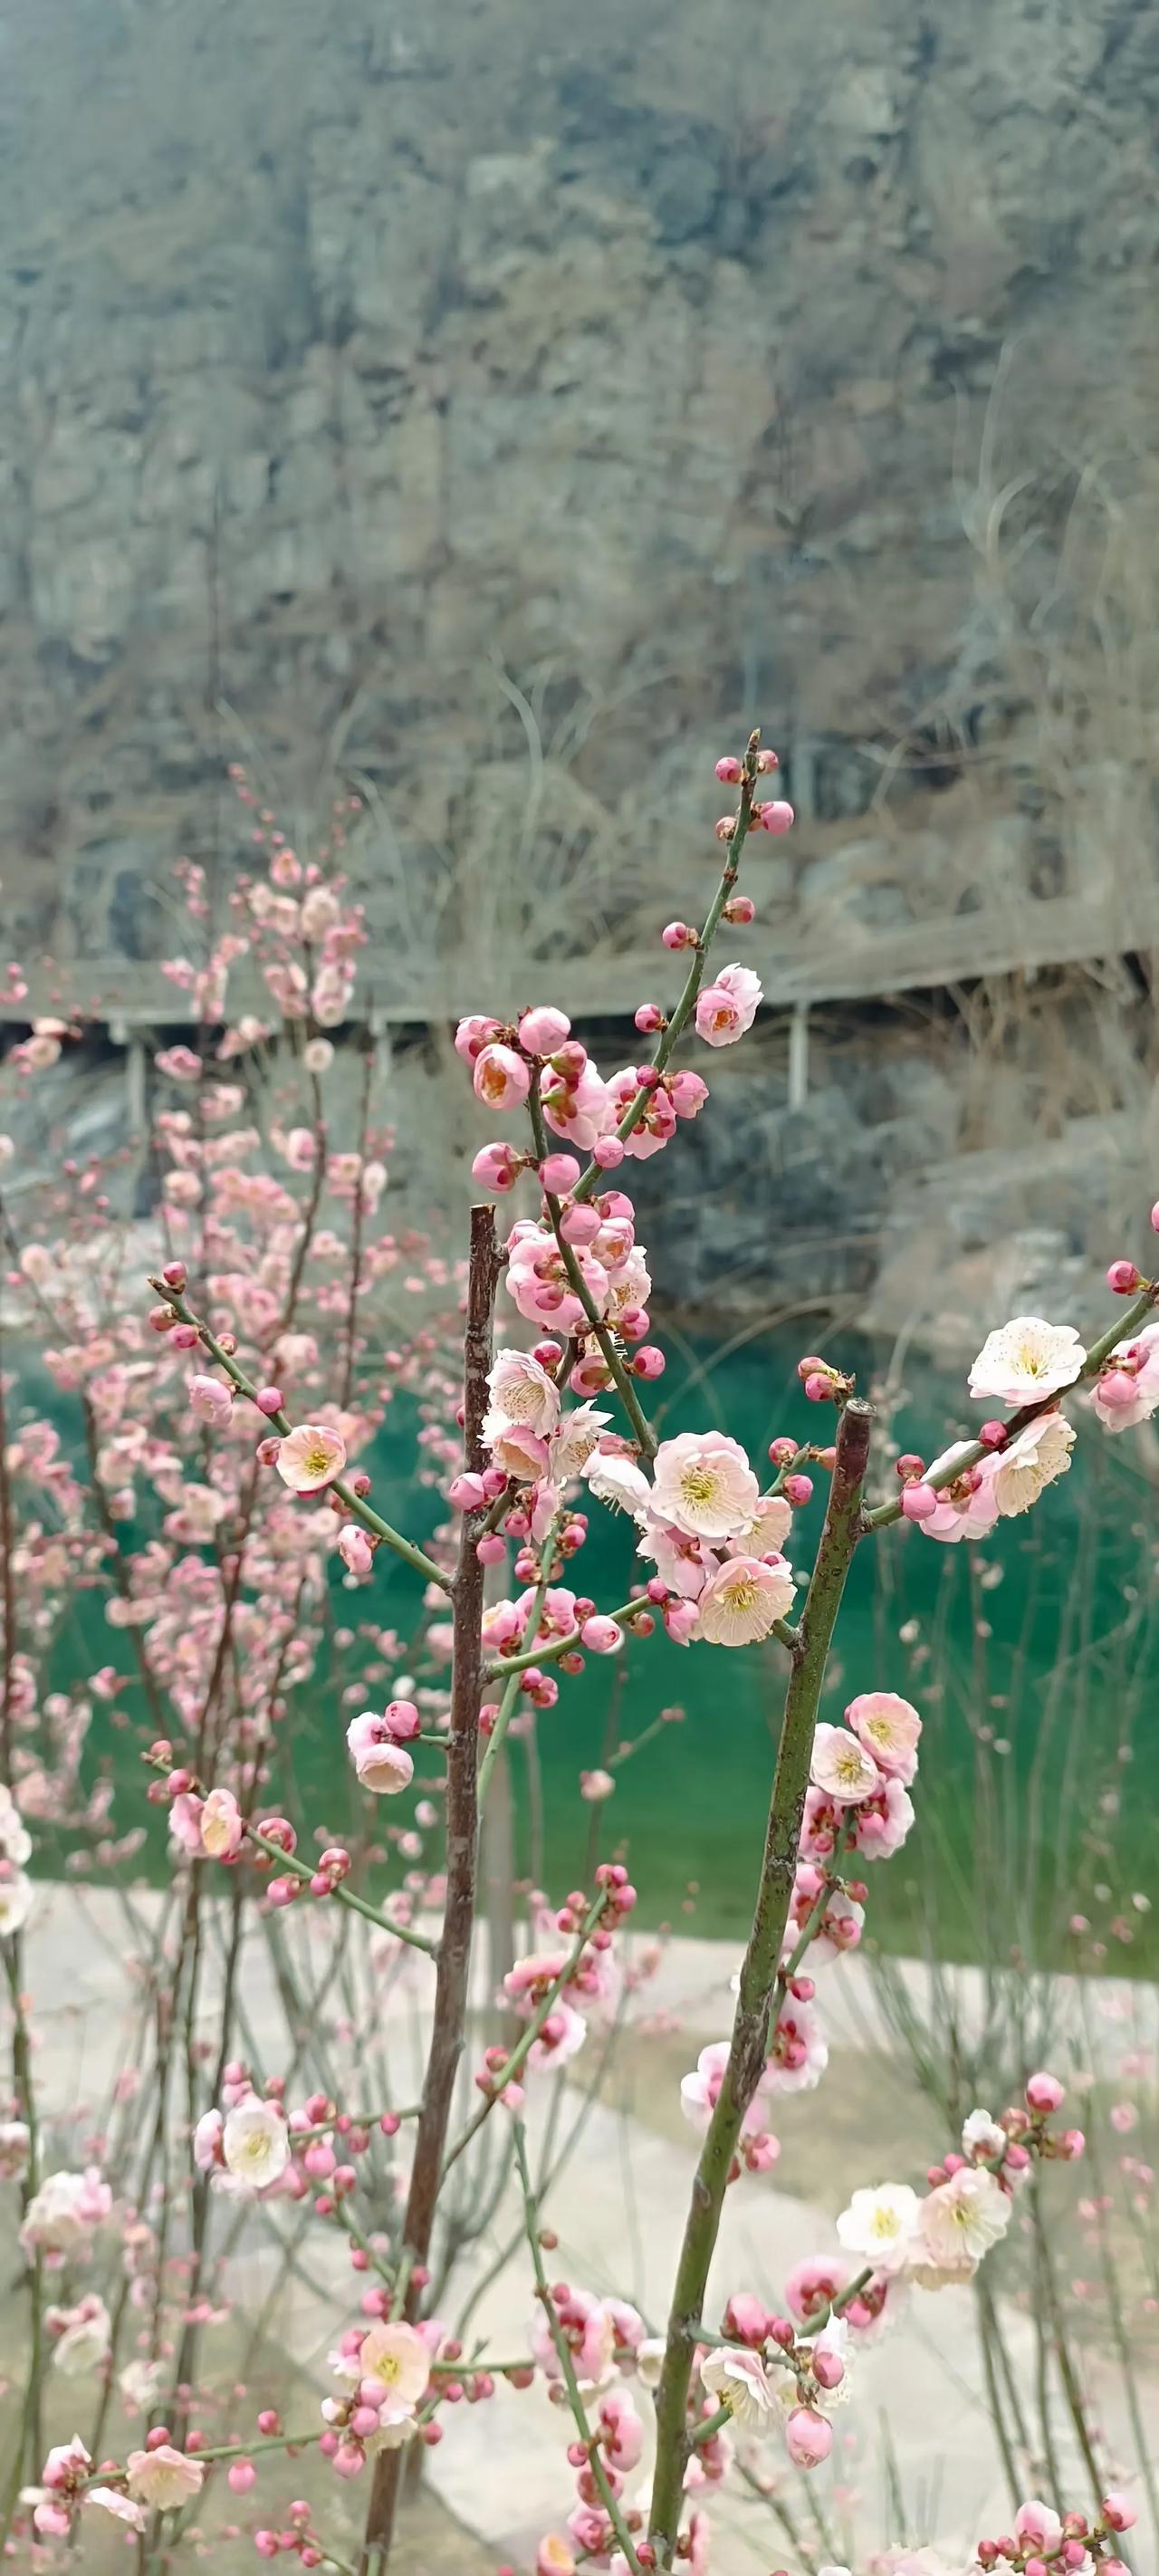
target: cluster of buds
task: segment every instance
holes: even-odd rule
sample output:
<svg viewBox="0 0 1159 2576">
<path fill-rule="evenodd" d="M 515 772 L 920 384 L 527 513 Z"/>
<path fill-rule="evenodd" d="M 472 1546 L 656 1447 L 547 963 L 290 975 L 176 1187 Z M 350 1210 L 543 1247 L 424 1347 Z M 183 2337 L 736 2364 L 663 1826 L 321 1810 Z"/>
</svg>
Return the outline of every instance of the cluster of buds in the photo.
<svg viewBox="0 0 1159 2576">
<path fill-rule="evenodd" d="M 750 831 L 761 830 L 777 835 L 789 831 L 795 818 L 793 806 L 783 799 L 753 803 L 750 808 L 748 827 Z M 739 785 L 746 774 L 747 763 L 734 755 L 725 755 L 715 762 L 715 776 L 722 785 Z M 776 753 L 770 749 L 758 748 L 752 758 L 750 775 L 770 775 L 779 767 Z M 721 841 L 731 841 L 740 819 L 736 811 L 719 817 L 715 827 L 716 838 Z"/>
<path fill-rule="evenodd" d="M 802 1356 L 797 1365 L 797 1374 L 806 1397 L 810 1402 L 843 1405 L 854 1390 L 854 1378 L 835 1368 L 817 1354 Z"/>
<path fill-rule="evenodd" d="M 313 2569 L 326 2564 L 325 2547 L 313 2526 L 311 2506 L 304 2500 L 299 2499 L 291 2502 L 286 2511 L 286 2525 L 278 2530 L 263 2525 L 254 2532 L 254 2548 L 259 2557 L 267 2560 L 282 2556 L 297 2556 L 301 2567 Z M 229 2474 L 229 2485 L 237 2492 L 235 2473 L 232 2469 Z"/>
<path fill-rule="evenodd" d="M 974 2567 L 988 2576 L 990 2571 L 1020 2571 L 1020 2576 L 1077 2576 L 1080 2570 L 1089 2572 L 1093 2564 L 1104 2571 L 1104 2576 L 1128 2576 L 1127 2564 L 1118 2556 L 1118 2538 L 1137 2521 L 1136 2508 L 1126 2495 L 1113 2491 L 1103 2499 L 1099 2514 L 1092 2520 L 1079 2511 L 1061 2514 L 1035 2498 L 1018 2506 L 1011 2531 L 977 2542 Z"/>
</svg>

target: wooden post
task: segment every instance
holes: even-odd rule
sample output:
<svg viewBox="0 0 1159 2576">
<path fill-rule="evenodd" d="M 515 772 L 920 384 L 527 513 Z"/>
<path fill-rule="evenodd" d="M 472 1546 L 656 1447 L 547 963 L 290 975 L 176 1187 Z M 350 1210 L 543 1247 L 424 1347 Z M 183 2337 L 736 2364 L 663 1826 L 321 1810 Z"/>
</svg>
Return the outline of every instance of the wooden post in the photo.
<svg viewBox="0 0 1159 2576">
<path fill-rule="evenodd" d="M 808 1095 L 809 1067 L 809 1002 L 802 1000 L 794 1004 L 789 1028 L 788 1085 L 788 1104 L 790 1111 L 800 1111 L 805 1107 Z"/>
</svg>

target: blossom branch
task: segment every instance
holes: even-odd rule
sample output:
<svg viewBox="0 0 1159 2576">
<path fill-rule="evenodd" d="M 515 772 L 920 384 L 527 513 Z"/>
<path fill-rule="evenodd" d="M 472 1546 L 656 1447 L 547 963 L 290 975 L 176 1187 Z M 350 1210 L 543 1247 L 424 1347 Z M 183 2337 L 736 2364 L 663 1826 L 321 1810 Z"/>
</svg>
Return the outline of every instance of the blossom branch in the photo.
<svg viewBox="0 0 1159 2576">
<path fill-rule="evenodd" d="M 1111 1352 L 1149 1318 L 1159 1301 L 1159 1279 L 1148 1283 L 1121 1319 L 1109 1328 L 1091 1346 L 1073 1384 L 1076 1388 L 1094 1379 Z M 940 1468 L 923 1474 L 922 1482 L 937 1493 L 991 1454 L 986 1443 L 979 1441 L 955 1449 Z M 1044 1413 L 1059 1405 L 1059 1397 L 1052 1393 L 1024 1405 L 1012 1415 L 1006 1427 L 1008 1439 L 1014 1437 Z M 863 1513 L 862 1530 L 868 1533 L 891 1525 L 904 1515 L 901 1497 Z"/>
<path fill-rule="evenodd" d="M 657 2453 L 649 2533 L 663 2565 L 675 2549 L 687 2445 L 686 2414 L 695 2338 L 735 2149 L 765 2061 L 777 1968 L 790 1907 L 817 1715 L 831 1637 L 859 1532 L 861 1502 L 869 1451 L 872 1407 L 855 1398 L 842 1410 L 827 1512 L 793 1654 L 772 1792 L 756 1907 L 742 1971 L 728 2061 L 696 2173 L 673 2292 L 662 2373 L 656 2399 Z"/>
<path fill-rule="evenodd" d="M 594 2442 L 574 2367 L 571 2351 L 557 2318 L 545 2272 L 540 2244 L 538 2207 L 529 2172 L 525 2133 L 521 2120 L 514 2121 L 514 2144 L 524 2209 L 525 2229 L 534 2270 L 536 2291 L 554 2347 L 577 2432 L 588 2453 L 592 2475 L 616 2538 L 633 2576 L 643 2576 L 640 2561 L 605 2468 L 598 2445 Z"/>
<path fill-rule="evenodd" d="M 448 1573 L 365 1502 L 344 1477 L 332 1477 L 326 1490 L 337 1495 L 353 1518 L 428 1581 L 450 1594 L 454 1586 Z M 158 1277 L 149 1276 L 149 1286 L 170 1307 L 177 1320 L 194 1328 L 206 1350 L 226 1375 L 237 1392 L 256 1405 L 258 1390 L 245 1372 L 189 1306 L 183 1294 Z M 271 1430 L 285 1437 L 294 1427 L 284 1410 L 261 1416 Z"/>
</svg>

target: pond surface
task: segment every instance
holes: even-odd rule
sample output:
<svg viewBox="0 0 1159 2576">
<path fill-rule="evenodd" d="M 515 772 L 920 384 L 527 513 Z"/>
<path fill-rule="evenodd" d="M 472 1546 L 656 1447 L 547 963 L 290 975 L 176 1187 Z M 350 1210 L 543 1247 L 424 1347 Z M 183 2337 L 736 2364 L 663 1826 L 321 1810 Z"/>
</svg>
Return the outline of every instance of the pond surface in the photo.
<svg viewBox="0 0 1159 2576">
<path fill-rule="evenodd" d="M 902 1854 L 869 1867 L 869 1929 L 891 1949 L 935 1945 L 942 1955 L 1076 1957 L 1069 1917 L 1086 1914 L 1114 1970 L 1155 1964 L 1153 1920 L 1130 1900 L 1153 1883 L 1159 1712 L 1154 1496 L 1126 1437 L 1111 1443 L 1091 1420 L 1082 1422 L 1074 1469 L 1028 1516 L 1004 1524 L 980 1549 L 941 1546 L 902 1525 L 862 1545 L 854 1562 L 826 1684 L 825 1713 L 835 1720 L 855 1691 L 895 1688 L 915 1701 L 925 1719 L 915 1827 Z M 598 1857 L 625 1856 L 641 1894 L 639 1921 L 717 1936 L 744 1932 L 759 1862 L 786 1668 L 782 1648 L 678 1650 L 661 1634 L 562 1683 L 559 1704 L 509 1749 L 517 1872 L 544 1881 L 556 1899 Z M 773 1435 L 825 1438 L 835 1417 L 805 1403 L 795 1380 L 796 1334 L 750 1342 L 715 1361 L 704 1352 L 671 1359 L 663 1396 L 663 1431 L 717 1424 L 742 1440 L 760 1471 Z M 329 1814 L 332 1831 L 349 1830 L 339 1696 L 320 1673 L 280 1732 L 296 1817 Z M 880 1439 L 930 1455 L 973 1422 L 966 1395 L 913 1362 L 902 1403 Z M 602 1603 L 624 1599 L 635 1573 L 630 1524 L 594 1505 L 575 1579 Z M 406 1446 L 401 1405 L 374 1461 L 375 1497 L 394 1520 L 422 1538 L 438 1516 L 435 1497 L 400 1481 L 394 1463 Z M 371 1616 L 407 1634 L 419 1586 L 381 1553 L 373 1596 L 336 1593 L 337 1620 Z M 118 1827 L 145 1813 L 134 1738 L 113 1732 L 98 1710 L 88 1755 L 119 1773 Z M 580 1770 L 606 1764 L 668 1707 L 684 1712 L 616 1768 L 615 1797 L 595 1811 L 578 1798 Z M 106 1627 L 96 1600 L 82 1600 L 73 1672 L 126 1658 L 124 1639 Z M 796 1516 L 789 1554 L 805 1572 L 820 1528 L 826 1479 L 819 1473 L 813 1502 Z M 874 1354 L 842 1344 L 869 1388 Z M 881 1456 L 879 1489 L 891 1489 L 891 1460 Z M 157 1837 L 140 1866 L 163 1866 Z"/>
</svg>

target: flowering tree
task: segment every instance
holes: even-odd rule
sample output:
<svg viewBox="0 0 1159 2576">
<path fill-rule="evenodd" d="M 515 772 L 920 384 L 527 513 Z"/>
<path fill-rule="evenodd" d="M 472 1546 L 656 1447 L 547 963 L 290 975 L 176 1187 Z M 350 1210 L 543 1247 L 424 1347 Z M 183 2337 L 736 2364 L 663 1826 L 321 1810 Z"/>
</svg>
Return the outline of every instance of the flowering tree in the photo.
<svg viewBox="0 0 1159 2576">
<path fill-rule="evenodd" d="M 984 1540 L 1070 1468 L 1076 1403 L 1115 1434 L 1159 1407 L 1159 1285 L 1119 1259 L 1107 1279 L 1129 1311 L 1087 1346 L 1073 1327 L 1023 1315 L 990 1334 L 969 1375 L 981 1428 L 931 1462 L 904 1453 L 894 1496 L 872 1500 L 872 1411 L 847 1375 L 813 1354 L 799 1362 L 805 1396 L 834 1415 L 833 1437 L 773 1440 L 765 1483 L 739 1442 L 715 1430 L 659 1439 L 646 1406 L 664 1354 L 648 1337 L 651 1282 L 624 1177 L 704 1107 L 707 1081 L 677 1058 L 686 1033 L 717 1049 L 744 1036 L 762 999 L 755 974 L 714 957 L 719 932 L 753 920 L 740 864 L 793 814 L 762 791 L 777 763 L 756 736 L 716 768 L 737 801 L 716 827 L 724 864 L 702 928 L 670 923 L 662 942 L 687 968 L 677 1003 L 635 1013 L 650 1058 L 605 1078 L 552 1005 L 463 1021 L 455 1042 L 481 1104 L 522 1124 L 475 1156 L 476 1182 L 528 1205 L 500 1243 L 490 1205 L 473 1208 L 465 1272 L 375 1229 L 386 1154 L 364 1082 L 357 1138 L 334 1152 L 324 1102 L 362 930 L 340 877 L 340 823 L 323 858 L 306 867 L 262 816 L 265 874 L 237 888 L 234 926 L 215 933 L 203 880 L 186 871 L 190 916 L 206 925 L 206 962 L 170 969 L 194 993 L 203 1042 L 157 1059 L 188 1105 L 161 1111 L 163 1249 L 147 1315 L 125 1306 L 123 1232 L 108 1224 L 82 1245 L 46 1224 L 18 1249 L 12 1281 L 47 1334 L 51 1376 L 77 1403 L 89 1451 L 84 1477 L 47 1418 L 1 1428 L 4 1573 L 0 1920 L 15 2034 L 13 2116 L 0 2131 L 2 2172 L 19 2185 L 33 2324 L 27 2399 L 6 2524 L 38 2550 L 110 2515 L 138 2536 L 142 2566 L 166 2563 L 210 2477 L 248 2494 L 261 2450 L 317 2451 L 369 2493 L 358 2576 L 380 2576 L 390 2558 L 403 2466 L 457 2405 L 544 2377 L 570 2421 L 574 2496 L 538 2549 L 538 2576 L 711 2569 L 710 2494 L 738 2467 L 734 2436 L 776 2431 L 802 2471 L 826 2461 L 860 2341 L 886 2330 L 904 2294 L 972 2277 L 1045 2167 L 1082 2155 L 1056 2076 L 1039 2068 L 999 2116 L 979 2106 L 923 2181 L 854 2186 L 830 2252 L 793 2272 L 776 2313 L 742 2285 L 714 2315 L 709 2279 L 727 2191 L 775 2162 L 777 2098 L 818 2084 L 827 2060 L 814 1974 L 860 1941 L 870 1864 L 899 1851 L 912 1825 L 922 1717 L 896 1690 L 858 1691 L 838 1727 L 818 1720 L 828 1656 L 854 1552 L 906 1524 L 936 1543 Z M 690 1651 L 766 1644 L 783 1660 L 784 1699 L 761 1863 L 730 2037 L 705 2049 L 680 2090 L 701 2143 L 666 2320 L 547 2276 L 549 2233 L 525 2124 L 528 2088 L 575 2058 L 616 1979 L 637 1894 L 620 1860 L 533 1914 L 531 1946 L 501 1976 L 509 2031 L 471 2064 L 471 1965 L 480 1912 L 480 1841 L 511 1729 L 557 1697 L 588 1656 L 641 1656 L 658 1628 Z M 111 2136 L 84 2170 L 44 2170 L 18 1944 L 32 1901 L 29 1819 L 102 1833 L 111 1789 L 81 1793 L 80 1749 L 93 1700 L 126 1696 L 130 1677 L 103 1666 L 77 1694 L 41 1689 L 50 1649 L 76 1590 L 93 1590 L 134 1655 L 156 1805 L 167 1811 L 180 1935 L 174 2003 L 158 2017 L 152 2067 L 156 2146 L 143 2162 Z M 315 2425 L 290 2429 L 263 2407 L 256 2439 L 212 2443 L 191 2419 L 215 2205 L 291 2206 L 345 2246 L 359 2291 Z M 417 1957 L 430 1981 L 420 2099 L 411 2106 L 309 2080 L 301 2062 L 262 2077 L 241 2041 L 236 1971 L 251 1893 L 288 1976 L 287 1919 L 357 1920 L 394 1962 Z M 436 2311 L 454 2252 L 453 2179 L 496 2124 L 511 2142 L 536 2314 L 526 2354 L 466 2353 Z M 101 2459 L 105 2422 L 41 2453 L 44 2365 L 110 2364 L 115 2324 L 102 2297 L 45 2295 L 118 2214 L 123 2222 L 122 2297 L 151 2320 L 131 2393 L 150 2419 L 139 2444 Z M 303 1853 L 285 1719 L 326 1660 L 351 1704 L 392 1683 L 348 1721 L 350 1829 Z M 976 2563 L 1029 2576 L 1117 2568 L 1131 2497 L 1104 2492 L 1094 2451 L 1086 2510 L 1028 2499 Z M 421 1400 L 424 1471 L 454 1517 L 421 1545 L 382 1514 L 362 1456 L 401 1388 Z M 412 1633 L 334 1624 L 329 1557 L 355 1593 L 401 1562 L 422 1588 Z M 605 1608 L 574 1583 L 589 1520 L 580 1500 L 621 1516 L 625 1597 Z M 254 2526 L 257 2554 L 348 2570 L 314 2505 L 297 2501 L 284 2527 Z M 209 1866 L 230 1898 L 216 2049 L 198 2049 Z M 228 976 L 242 956 L 258 968 L 288 1034 L 289 1071 L 268 1064 L 271 1028 L 227 1013 Z M 375 2223 L 375 2157 L 412 2130 L 404 2200 L 387 2228 Z M 182 2224 L 169 2140 L 180 2119 L 191 2197 L 176 2341 L 169 2232 Z M 411 1791 L 429 1750 L 440 1772 L 410 1825 L 379 1835 L 373 1802 Z M 785 1552 L 818 1476 L 827 1480 L 823 1525 L 804 1581 Z M 69 1030 L 44 1021 L 13 1059 L 21 1080 L 52 1063 Z M 391 1857 L 416 1861 L 441 1817 L 440 1863 L 397 1880 Z M 388 1304 L 400 1281 L 422 1320 L 401 1326 Z M 500 1296 L 530 1331 L 495 1338 Z M 165 1508 L 142 1536 L 137 1492 Z M 100 1202 L 95 1173 L 65 1179 Z"/>
</svg>

